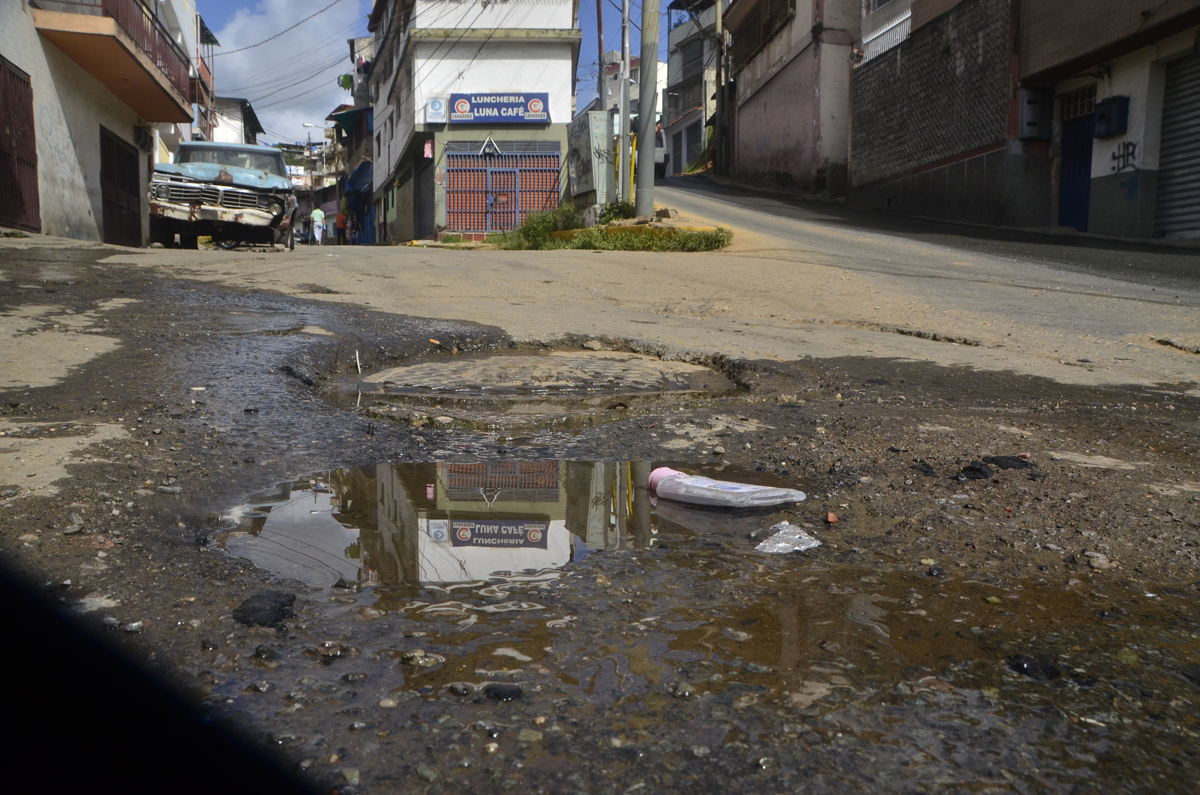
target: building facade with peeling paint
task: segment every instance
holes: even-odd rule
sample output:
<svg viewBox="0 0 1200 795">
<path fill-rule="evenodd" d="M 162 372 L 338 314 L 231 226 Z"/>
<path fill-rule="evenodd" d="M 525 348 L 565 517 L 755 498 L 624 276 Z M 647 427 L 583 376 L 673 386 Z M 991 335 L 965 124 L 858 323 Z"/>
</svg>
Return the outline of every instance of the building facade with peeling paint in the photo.
<svg viewBox="0 0 1200 795">
<path fill-rule="evenodd" d="M 1200 0 L 910 0 L 870 0 L 868 11 L 888 24 L 863 24 L 863 58 L 852 74 L 851 204 L 952 221 L 1020 227 L 1060 227 L 1122 238 L 1200 238 Z"/>
<path fill-rule="evenodd" d="M 0 2 L 0 217 L 0 225 L 75 238 L 140 247 L 146 238 L 148 219 L 146 188 L 153 162 L 169 159 L 174 146 L 193 137 L 195 82 L 204 80 L 199 69 L 197 44 L 200 24 L 192 0 L 166 0 L 144 4 L 138 0 L 77 0 L 17 2 Z"/>
<path fill-rule="evenodd" d="M 448 232 L 475 238 L 518 227 L 530 213 L 556 208 L 566 193 L 567 126 L 574 113 L 574 75 L 580 43 L 577 0 L 508 0 L 504 2 L 432 0 L 377 0 L 368 24 L 377 41 L 371 75 L 374 128 L 376 218 L 385 219 L 394 211 L 394 228 L 377 229 L 377 239 L 407 240 L 431 238 Z"/>
<path fill-rule="evenodd" d="M 726 11 L 725 23 L 733 38 L 731 71 L 737 88 L 734 92 L 733 172 L 739 179 L 807 192 L 823 191 L 842 196 L 846 190 L 850 109 L 849 86 L 853 45 L 860 32 L 861 0 L 733 0 Z"/>
</svg>

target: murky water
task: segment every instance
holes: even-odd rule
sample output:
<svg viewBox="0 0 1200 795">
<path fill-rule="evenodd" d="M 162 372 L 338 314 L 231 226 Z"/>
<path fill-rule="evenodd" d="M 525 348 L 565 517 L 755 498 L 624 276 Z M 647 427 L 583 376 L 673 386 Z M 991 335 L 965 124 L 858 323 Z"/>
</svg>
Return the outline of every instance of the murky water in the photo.
<svg viewBox="0 0 1200 795">
<path fill-rule="evenodd" d="M 379 465 L 316 474 L 252 497 L 231 513 L 216 543 L 272 572 L 320 588 L 327 619 L 345 633 L 304 657 L 261 665 L 285 696 L 253 696 L 269 714 L 306 716 L 314 734 L 289 739 L 302 746 L 336 737 L 376 771 L 415 770 L 416 758 L 454 788 L 497 782 L 566 782 L 579 789 L 631 788 L 737 791 L 956 790 L 1008 792 L 1191 791 L 1200 765 L 1200 623 L 1194 591 L 1135 592 L 1118 585 L 1099 592 L 1082 582 L 1065 589 L 997 578 L 941 560 L 906 569 L 826 546 L 795 555 L 764 555 L 752 549 L 765 528 L 790 515 L 788 510 L 735 514 L 652 500 L 644 488 L 649 462 L 477 462 Z M 388 751 L 408 754 L 416 737 L 425 753 L 388 762 Z M 721 476 L 762 481 L 763 474 L 726 472 Z M 828 542 L 836 530 L 808 528 Z"/>
</svg>

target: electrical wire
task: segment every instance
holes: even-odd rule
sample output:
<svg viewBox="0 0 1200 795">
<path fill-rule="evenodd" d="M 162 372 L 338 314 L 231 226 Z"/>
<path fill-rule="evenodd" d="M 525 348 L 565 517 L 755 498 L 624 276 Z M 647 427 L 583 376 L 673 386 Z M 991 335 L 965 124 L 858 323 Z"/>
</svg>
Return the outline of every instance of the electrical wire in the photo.
<svg viewBox="0 0 1200 795">
<path fill-rule="evenodd" d="M 450 54 L 455 47 L 460 43 L 465 36 L 467 31 L 472 29 L 473 23 L 477 20 L 485 8 L 481 7 L 481 11 L 463 30 L 438 61 L 431 65 L 426 64 L 424 69 L 425 77 L 413 84 L 413 92 L 414 100 L 418 89 L 423 83 Z M 494 33 L 489 33 L 476 49 L 469 61 L 459 69 L 459 75 L 455 80 L 460 79 L 473 65 L 494 37 Z M 517 10 L 517 6 L 512 6 L 498 22 L 505 22 Z M 522 22 L 534 11 L 531 6 L 525 12 Z M 492 28 L 497 31 L 500 28 Z"/>
<path fill-rule="evenodd" d="M 292 80 L 296 77 L 296 72 L 288 72 L 281 75 L 252 77 L 244 82 L 237 88 L 230 90 L 244 93 L 249 92 L 267 90 L 276 85 Z M 340 40 L 340 36 L 358 26 L 358 22 L 355 22 L 330 35 L 330 40 L 318 45 L 307 53 L 310 59 L 320 55 L 333 44 L 338 47 L 345 46 L 344 40 Z M 341 61 L 346 55 L 338 55 L 336 61 Z M 324 66 L 320 69 L 329 68 Z"/>
<path fill-rule="evenodd" d="M 313 73 L 287 84 L 282 84 L 265 90 L 255 101 L 265 101 L 274 99 L 277 95 L 300 85 L 321 79 L 328 79 L 332 74 L 332 68 L 341 63 L 343 59 L 339 57 L 338 59 L 325 64 Z"/>
<path fill-rule="evenodd" d="M 318 88 L 306 89 L 298 93 L 291 96 L 261 105 L 261 109 L 268 109 L 286 103 L 291 102 L 305 96 L 313 91 L 320 91 L 319 87 Z M 339 85 L 335 85 L 316 95 L 323 97 L 328 95 L 331 89 L 335 89 L 338 91 L 345 91 Z"/>
<path fill-rule="evenodd" d="M 333 0 L 333 2 L 321 9 L 280 32 L 263 40 L 251 45 L 233 50 L 215 53 L 213 57 L 218 57 L 244 51 L 258 47 L 283 35 L 295 29 L 306 22 L 327 11 L 343 0 Z"/>
<path fill-rule="evenodd" d="M 338 65 L 345 59 L 345 55 L 339 55 L 334 59 L 326 62 L 305 76 L 297 80 L 295 74 L 290 74 L 284 79 L 291 82 L 276 82 L 254 86 L 248 86 L 237 89 L 229 89 L 222 92 L 229 93 L 254 94 L 258 97 L 252 101 L 259 101 L 268 99 L 274 94 L 311 80 L 328 77 L 327 71 Z"/>
</svg>

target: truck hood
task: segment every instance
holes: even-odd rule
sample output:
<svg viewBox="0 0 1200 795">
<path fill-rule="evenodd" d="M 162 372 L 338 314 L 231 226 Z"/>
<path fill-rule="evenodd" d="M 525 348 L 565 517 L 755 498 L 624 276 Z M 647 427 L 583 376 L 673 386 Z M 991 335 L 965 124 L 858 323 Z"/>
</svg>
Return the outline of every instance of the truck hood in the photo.
<svg viewBox="0 0 1200 795">
<path fill-rule="evenodd" d="M 241 187 L 264 190 L 290 190 L 294 187 L 289 179 L 260 171 L 210 163 L 193 162 L 180 164 L 168 163 L 155 164 L 155 172 L 178 175 L 201 182 L 220 184 L 231 184 Z"/>
</svg>

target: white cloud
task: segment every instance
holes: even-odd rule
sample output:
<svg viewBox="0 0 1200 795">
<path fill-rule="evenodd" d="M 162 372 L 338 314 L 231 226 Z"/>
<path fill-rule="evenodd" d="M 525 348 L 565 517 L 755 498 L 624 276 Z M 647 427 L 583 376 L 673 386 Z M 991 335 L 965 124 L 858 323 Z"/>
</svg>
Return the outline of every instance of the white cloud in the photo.
<svg viewBox="0 0 1200 795">
<path fill-rule="evenodd" d="M 304 141 L 310 130 L 303 127 L 304 122 L 322 125 L 325 117 L 340 104 L 352 102 L 350 93 L 337 87 L 337 76 L 352 72 L 348 39 L 365 35 L 370 0 L 340 0 L 333 7 L 278 38 L 254 48 L 215 57 L 215 83 L 217 95 L 249 99 L 266 132 L 261 140 Z M 216 50 L 217 54 L 245 48 L 276 34 L 329 5 L 332 0 L 262 0 L 255 5 L 237 10 L 216 34 L 222 46 Z"/>
</svg>

